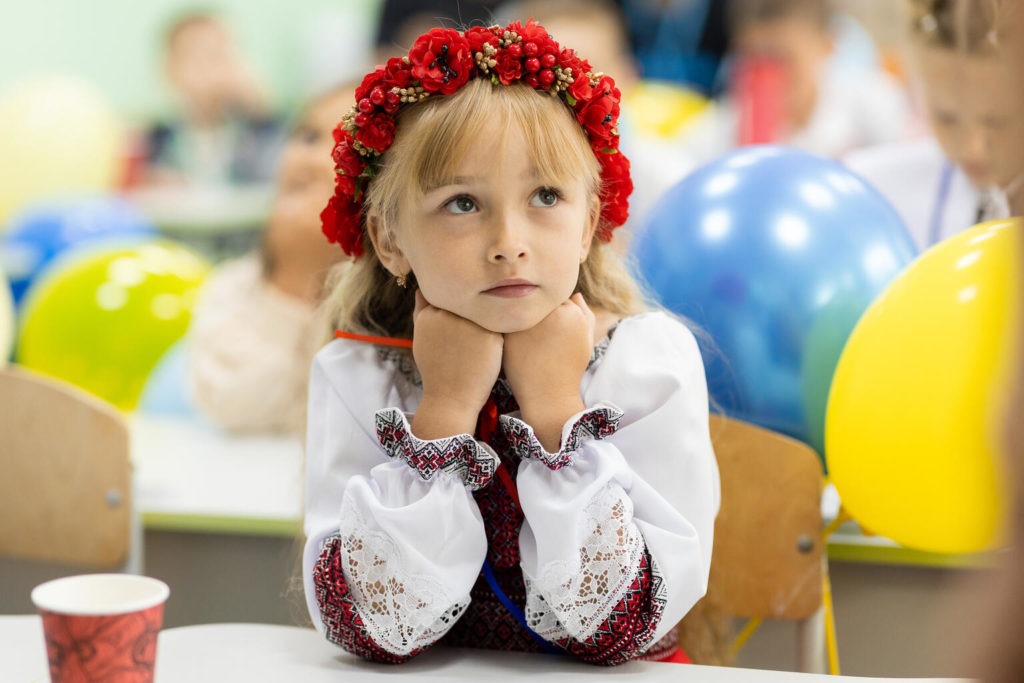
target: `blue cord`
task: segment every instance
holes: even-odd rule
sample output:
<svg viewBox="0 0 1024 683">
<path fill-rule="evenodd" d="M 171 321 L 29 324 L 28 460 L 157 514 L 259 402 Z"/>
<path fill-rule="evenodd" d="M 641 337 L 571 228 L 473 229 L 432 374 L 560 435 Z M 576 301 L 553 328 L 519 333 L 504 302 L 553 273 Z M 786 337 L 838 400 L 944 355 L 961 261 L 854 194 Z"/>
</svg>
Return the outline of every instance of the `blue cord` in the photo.
<svg viewBox="0 0 1024 683">
<path fill-rule="evenodd" d="M 506 609 L 538 644 L 549 654 L 565 654 L 561 650 L 545 640 L 528 626 L 526 620 L 524 612 L 515 604 L 511 600 L 499 585 L 488 560 L 485 558 L 482 570 L 484 576 L 492 591 Z"/>
</svg>

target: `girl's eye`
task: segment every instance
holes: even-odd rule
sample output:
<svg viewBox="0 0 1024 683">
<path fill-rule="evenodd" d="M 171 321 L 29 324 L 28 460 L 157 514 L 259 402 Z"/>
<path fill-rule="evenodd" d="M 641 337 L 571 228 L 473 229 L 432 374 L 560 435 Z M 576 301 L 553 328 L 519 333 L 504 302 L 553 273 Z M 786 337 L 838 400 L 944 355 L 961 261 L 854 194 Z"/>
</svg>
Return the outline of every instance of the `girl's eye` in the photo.
<svg viewBox="0 0 1024 683">
<path fill-rule="evenodd" d="M 458 215 L 472 213 L 477 209 L 475 202 L 470 196 L 460 195 L 450 200 L 444 205 L 444 209 L 449 213 Z"/>
<path fill-rule="evenodd" d="M 530 201 L 532 206 L 543 207 L 550 207 L 555 206 L 561 197 L 557 191 L 551 188 L 541 188 L 535 192 Z"/>
</svg>

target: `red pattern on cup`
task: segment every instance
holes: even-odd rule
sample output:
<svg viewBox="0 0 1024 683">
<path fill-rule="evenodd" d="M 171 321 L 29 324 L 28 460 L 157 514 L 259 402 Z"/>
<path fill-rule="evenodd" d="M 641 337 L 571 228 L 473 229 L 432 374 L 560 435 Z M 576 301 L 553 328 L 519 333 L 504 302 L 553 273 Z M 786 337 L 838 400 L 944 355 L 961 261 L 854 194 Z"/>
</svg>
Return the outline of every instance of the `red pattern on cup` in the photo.
<svg viewBox="0 0 1024 683">
<path fill-rule="evenodd" d="M 157 639 L 163 620 L 163 603 L 141 611 L 110 615 L 72 615 L 55 613 L 44 609 L 39 610 L 42 617 L 52 683 L 83 683 L 97 681 L 116 681 L 120 683 L 152 683 L 154 674 Z"/>
</svg>

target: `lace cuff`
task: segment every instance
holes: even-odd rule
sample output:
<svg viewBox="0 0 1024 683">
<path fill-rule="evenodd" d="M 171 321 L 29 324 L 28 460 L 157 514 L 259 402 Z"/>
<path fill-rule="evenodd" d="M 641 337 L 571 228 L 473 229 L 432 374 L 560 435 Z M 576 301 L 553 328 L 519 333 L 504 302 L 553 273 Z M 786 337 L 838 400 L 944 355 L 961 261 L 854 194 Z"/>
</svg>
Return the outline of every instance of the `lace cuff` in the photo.
<svg viewBox="0 0 1024 683">
<path fill-rule="evenodd" d="M 389 457 L 402 459 L 425 481 L 429 481 L 439 470 L 458 478 L 471 492 L 485 487 L 490 483 L 499 463 L 498 457 L 490 447 L 473 439 L 472 435 L 466 434 L 434 440 L 422 440 L 413 435 L 405 414 L 397 408 L 389 408 L 376 412 L 376 427 L 378 440 Z"/>
<path fill-rule="evenodd" d="M 396 655 L 382 648 L 372 639 L 360 614 L 353 601 L 343 574 L 344 561 L 340 547 L 340 537 L 334 536 L 325 540 L 313 572 L 313 583 L 318 606 L 327 639 L 348 651 L 367 660 L 388 663 L 401 663 L 418 654 L 420 650 L 413 650 L 405 655 Z"/>
<path fill-rule="evenodd" d="M 403 552 L 389 536 L 371 530 L 347 497 L 342 505 L 341 524 L 336 542 L 342 555 L 340 562 L 349 598 L 360 618 L 363 631 L 376 646 L 391 655 L 400 657 L 412 655 L 439 640 L 455 623 L 469 605 L 469 595 L 453 600 L 437 577 L 411 573 L 403 560 Z"/>
<path fill-rule="evenodd" d="M 612 613 L 615 607 L 636 584 L 637 568 L 646 552 L 643 536 L 632 521 L 632 504 L 617 487 L 606 486 L 587 506 L 580 521 L 579 548 L 575 557 L 550 563 L 542 568 L 539 577 L 525 576 L 527 588 L 526 617 L 531 628 L 547 640 L 552 641 L 567 637 L 582 641 L 592 637 Z"/>
<path fill-rule="evenodd" d="M 603 403 L 579 413 L 568 420 L 562 430 L 561 447 L 557 453 L 550 453 L 545 450 L 536 436 L 532 427 L 520 419 L 506 415 L 500 416 L 499 421 L 512 449 L 521 459 L 536 459 L 554 472 L 572 464 L 574 456 L 582 444 L 590 440 L 602 439 L 616 433 L 622 412 L 614 406 Z"/>
</svg>

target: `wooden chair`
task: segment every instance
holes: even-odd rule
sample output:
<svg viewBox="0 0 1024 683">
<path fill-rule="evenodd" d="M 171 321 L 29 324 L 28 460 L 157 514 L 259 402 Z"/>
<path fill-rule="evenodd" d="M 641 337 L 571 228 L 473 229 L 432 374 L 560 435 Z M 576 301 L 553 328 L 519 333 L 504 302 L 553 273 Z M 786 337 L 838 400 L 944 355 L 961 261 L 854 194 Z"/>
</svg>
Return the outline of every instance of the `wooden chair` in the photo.
<svg viewBox="0 0 1024 683">
<path fill-rule="evenodd" d="M 123 416 L 112 406 L 71 385 L 15 367 L 0 368 L 0 557 L 93 568 L 114 568 L 134 572 L 141 571 L 140 526 L 132 509 L 132 486 L 129 435 Z"/>
<path fill-rule="evenodd" d="M 725 616 L 755 619 L 785 619 L 798 621 L 797 668 L 803 671 L 824 672 L 824 625 L 821 608 L 825 553 L 820 505 L 823 474 L 820 460 L 813 449 L 799 441 L 735 419 L 711 415 L 710 430 L 721 478 L 721 507 L 717 519 L 708 593 L 703 601 Z"/>
</svg>

